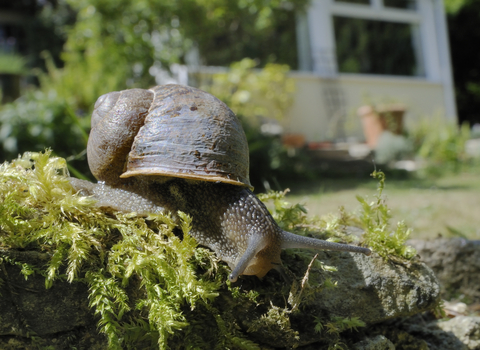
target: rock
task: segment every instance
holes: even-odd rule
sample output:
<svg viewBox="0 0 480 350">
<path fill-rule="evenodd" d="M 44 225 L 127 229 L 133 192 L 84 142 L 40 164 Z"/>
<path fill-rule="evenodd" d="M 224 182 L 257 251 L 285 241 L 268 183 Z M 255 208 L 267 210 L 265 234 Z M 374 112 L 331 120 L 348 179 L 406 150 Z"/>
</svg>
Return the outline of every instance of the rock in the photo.
<svg viewBox="0 0 480 350">
<path fill-rule="evenodd" d="M 244 334 L 255 342 L 281 348 L 306 345 L 324 341 L 324 333 L 315 333 L 316 318 L 331 322 L 335 317 L 346 318 L 357 317 L 368 325 L 379 323 L 394 318 L 413 315 L 436 306 L 439 295 L 439 287 L 433 272 L 424 264 L 418 261 L 402 263 L 384 259 L 376 254 L 367 257 L 361 254 L 327 251 L 319 253 L 318 258 L 323 264 L 337 268 L 337 272 L 325 272 L 319 262 L 314 264 L 310 272 L 308 297 L 295 313 L 288 310 L 293 306 L 284 303 L 289 297 L 290 285 L 272 272 L 262 282 L 253 276 L 243 276 L 238 283 L 244 291 L 259 290 L 258 302 L 238 301 L 227 288 L 221 290 L 221 296 L 215 301 L 215 306 L 222 315 L 235 319 L 234 323 L 240 326 Z M 7 348 L 8 341 L 15 335 L 15 341 L 23 341 L 22 345 L 11 349 L 30 348 L 24 336 L 35 333 L 43 341 L 42 345 L 57 349 L 75 346 L 94 349 L 105 345 L 105 338 L 95 330 L 96 322 L 93 316 L 93 310 L 88 307 L 88 290 L 84 284 L 56 281 L 51 289 L 45 289 L 43 275 L 31 275 L 26 282 L 17 266 L 4 263 L 0 272 L 3 283 L 0 289 L 2 296 L 0 300 L 0 348 Z M 288 252 L 283 259 L 290 271 L 300 278 L 305 272 L 314 252 Z M 9 251 L 18 255 L 17 260 L 40 267 L 45 265 L 45 253 Z M 389 348 L 389 343 L 381 337 L 375 337 L 364 343 L 358 343 L 358 349 L 377 349 L 380 344 L 387 344 L 385 349 Z M 337 282 L 337 288 L 321 287 L 327 275 Z M 66 343 L 67 339 L 75 339 L 74 343 Z M 352 335 L 357 332 L 344 332 Z"/>
<path fill-rule="evenodd" d="M 441 285 L 441 294 L 443 299 L 449 300 L 453 298 L 457 298 L 461 295 L 465 296 L 473 302 L 480 302 L 480 285 L 478 282 L 480 279 L 480 241 L 474 241 L 457 238 L 449 239 L 440 238 L 432 240 L 410 240 L 408 243 L 417 249 L 418 253 L 422 259 L 435 273 Z"/>
<path fill-rule="evenodd" d="M 415 323 L 411 323 L 407 322 L 403 325 L 398 326 L 398 328 L 392 327 L 394 332 L 403 332 L 416 339 L 419 341 L 423 342 L 427 345 L 426 349 L 435 350 L 468 350 L 465 344 L 453 334 L 451 332 L 447 332 L 438 327 L 437 321 L 430 322 L 426 324 L 420 320 Z M 417 349 L 417 347 L 411 347 L 411 349 Z M 390 338 L 393 342 L 393 337 Z"/>
<path fill-rule="evenodd" d="M 318 308 L 333 316 L 348 317 L 357 317 L 368 325 L 386 321 L 393 318 L 409 316 L 428 310 L 435 306 L 439 299 L 439 285 L 433 272 L 424 264 L 418 261 L 413 261 L 405 263 L 400 263 L 385 259 L 374 253 L 370 256 L 365 256 L 361 254 L 330 252 L 322 252 L 318 257 L 325 265 L 337 267 L 337 272 L 332 277 L 337 280 L 337 288 L 322 289 L 315 298 L 314 305 Z M 320 273 L 313 271 L 311 281 L 321 280 Z"/>
<path fill-rule="evenodd" d="M 23 335 L 29 332 L 33 332 L 39 336 L 59 333 L 90 324 L 94 322 L 88 306 L 88 302 L 84 299 L 87 294 L 88 287 L 81 283 L 70 284 L 63 281 L 57 281 L 50 290 L 46 290 L 44 277 L 35 273 L 26 279 L 19 271 L 18 267 L 8 264 L 4 264 L 0 273 L 0 277 L 4 282 L 0 292 L 3 296 L 0 300 L 0 310 L 6 310 L 8 317 L 0 317 L 0 335 Z M 16 252 L 17 258 L 20 254 L 22 262 L 40 266 L 45 263 L 44 254 L 31 251 L 27 252 Z"/>
<path fill-rule="evenodd" d="M 96 331 L 96 322 L 88 305 L 88 287 L 81 283 L 70 283 L 63 281 L 56 281 L 50 289 L 45 289 L 45 278 L 38 274 L 29 275 L 27 281 L 21 273 L 18 266 L 3 262 L 0 266 L 0 311 L 0 349 L 37 349 L 40 345 L 54 349 L 64 349 L 75 345 L 92 349 L 103 349 L 105 345 L 105 338 Z M 43 266 L 46 261 L 46 255 L 33 251 L 1 250 L 3 257 L 14 258 L 18 262 L 27 263 L 33 266 Z M 96 344 L 100 344 L 97 348 Z"/>
<path fill-rule="evenodd" d="M 468 350 L 467 346 L 451 332 L 443 330 L 439 326 L 440 322 L 434 319 L 433 315 L 429 313 L 424 313 L 408 318 L 402 318 L 375 325 L 366 330 L 368 340 L 379 334 L 384 336 L 393 343 L 396 349 L 409 350 Z"/>
<path fill-rule="evenodd" d="M 383 335 L 378 335 L 372 338 L 368 338 L 362 341 L 357 343 L 353 345 L 353 350 L 395 350 L 395 347 L 393 343 Z"/>
<path fill-rule="evenodd" d="M 476 350 L 480 349 L 480 317 L 459 316 L 454 318 L 447 321 L 441 322 L 437 322 L 436 325 L 441 329 L 446 332 L 453 333 L 462 343 L 466 345 L 466 349 L 472 350 Z"/>
<path fill-rule="evenodd" d="M 327 273 L 314 264 L 309 276 L 310 294 L 303 306 L 304 312 L 289 315 L 288 321 L 293 329 L 299 331 L 298 338 L 293 337 L 291 332 L 285 333 L 278 318 L 268 318 L 264 308 L 243 305 L 233 312 L 242 328 L 256 340 L 274 347 L 284 344 L 291 347 L 322 341 L 323 334 L 314 332 L 315 319 L 321 319 L 328 323 L 336 318 L 357 318 L 369 325 L 380 323 L 392 319 L 414 315 L 435 307 L 439 300 L 439 285 L 432 271 L 420 261 L 412 261 L 405 264 L 385 259 L 374 253 L 370 256 L 346 252 L 324 251 L 318 253 L 318 260 L 327 266 L 335 267 L 338 271 L 327 274 L 338 283 L 335 288 L 321 288 Z M 297 277 L 303 275 L 315 253 L 303 252 L 283 254 L 282 261 Z M 264 326 L 269 328 L 269 332 L 262 332 L 259 322 L 267 318 L 271 323 Z M 269 297 L 277 287 L 272 287 L 259 292 Z M 272 277 L 268 275 L 262 286 L 267 286 Z M 248 288 L 245 284 L 251 278 L 243 278 L 242 284 Z M 274 324 L 278 328 L 273 332 L 270 324 Z M 285 301 L 286 295 L 277 304 Z"/>
</svg>

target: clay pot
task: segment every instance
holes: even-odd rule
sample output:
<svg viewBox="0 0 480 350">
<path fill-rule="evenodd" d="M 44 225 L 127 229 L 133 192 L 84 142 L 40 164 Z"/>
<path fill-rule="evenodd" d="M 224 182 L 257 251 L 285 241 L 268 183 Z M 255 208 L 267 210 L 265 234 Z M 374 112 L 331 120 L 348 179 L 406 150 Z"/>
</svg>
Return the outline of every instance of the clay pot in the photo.
<svg viewBox="0 0 480 350">
<path fill-rule="evenodd" d="M 357 111 L 357 113 L 362 119 L 362 124 L 365 138 L 367 144 L 371 149 L 375 149 L 379 138 L 382 133 L 387 130 L 395 134 L 401 134 L 403 131 L 403 117 L 406 109 L 402 106 L 396 105 L 383 106 L 376 108 L 369 105 L 361 106 Z"/>
</svg>

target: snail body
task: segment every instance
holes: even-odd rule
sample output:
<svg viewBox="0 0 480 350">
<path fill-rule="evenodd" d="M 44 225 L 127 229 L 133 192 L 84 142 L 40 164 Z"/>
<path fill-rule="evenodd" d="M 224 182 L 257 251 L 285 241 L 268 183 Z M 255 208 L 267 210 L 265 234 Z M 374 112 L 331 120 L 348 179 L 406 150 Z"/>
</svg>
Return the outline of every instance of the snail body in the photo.
<svg viewBox="0 0 480 350">
<path fill-rule="evenodd" d="M 92 128 L 87 149 L 90 170 L 99 181 L 96 185 L 85 180 L 71 179 L 73 187 L 97 199 L 97 205 L 117 210 L 142 214 L 167 211 L 174 214 L 180 210 L 192 216 L 192 234 L 200 244 L 209 247 L 233 269 L 229 277 L 233 283 L 241 274 L 262 277 L 271 269 L 281 266 L 280 253 L 282 248 L 307 248 L 348 251 L 371 254 L 368 248 L 335 243 L 296 235 L 282 230 L 276 223 L 263 203 L 252 193 L 248 175 L 248 147 L 245 135 L 237 118 L 225 104 L 206 92 L 190 87 L 172 84 L 155 87 L 149 90 L 135 89 L 109 93 L 98 98 L 92 118 Z"/>
</svg>

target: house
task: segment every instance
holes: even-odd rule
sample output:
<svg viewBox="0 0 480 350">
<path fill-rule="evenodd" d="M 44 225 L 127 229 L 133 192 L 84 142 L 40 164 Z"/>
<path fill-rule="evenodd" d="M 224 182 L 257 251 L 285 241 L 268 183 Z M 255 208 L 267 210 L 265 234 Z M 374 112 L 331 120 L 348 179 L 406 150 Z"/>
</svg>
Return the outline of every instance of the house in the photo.
<svg viewBox="0 0 480 350">
<path fill-rule="evenodd" d="M 385 110 L 404 111 L 403 126 L 410 126 L 420 119 L 436 115 L 453 122 L 457 121 L 455 100 L 445 15 L 442 0 L 312 0 L 305 12 L 297 15 L 297 34 L 298 70 L 289 72 L 296 84 L 296 92 L 293 105 L 286 120 L 282 123 L 284 133 L 289 135 L 293 145 L 306 144 L 322 147 L 327 143 L 362 143 L 366 140 L 358 108 L 366 105 Z M 201 73 L 207 75 L 226 70 L 219 67 L 200 67 Z M 184 79 L 175 79 L 181 83 L 188 83 L 187 73 L 181 70 Z"/>
<path fill-rule="evenodd" d="M 384 105 L 388 108 L 399 106 L 406 109 L 405 121 L 408 125 L 425 116 L 440 114 L 452 121 L 456 121 L 456 109 L 454 96 L 445 17 L 442 0 L 311 0 L 304 13 L 297 14 L 297 34 L 298 70 L 290 72 L 297 86 L 296 96 L 288 117 L 283 123 L 284 133 L 300 135 L 309 143 L 352 140 L 363 141 L 361 119 L 357 114 L 358 108 L 365 104 Z M 11 23 L 13 16 L 0 15 L 0 43 L 11 36 L 4 29 L 17 28 Z M 188 83 L 188 73 L 185 66 L 174 65 L 171 73 L 175 73 L 178 83 Z M 21 4 L 14 2 L 5 9 L 18 14 Z M 38 2 L 29 0 L 32 15 L 37 10 Z M 154 72 L 156 67 L 151 67 L 150 72 Z M 192 60 L 200 62 L 198 56 Z M 158 75 L 166 74 L 161 70 Z"/>
<path fill-rule="evenodd" d="M 411 125 L 419 118 L 439 114 L 452 121 L 456 121 L 456 110 L 445 15 L 442 0 L 312 0 L 307 12 L 299 15 L 297 22 L 297 36 L 300 70 L 291 73 L 296 81 L 297 89 L 295 101 L 285 126 L 287 132 L 304 135 L 307 141 L 362 139 L 363 135 L 360 119 L 356 112 L 359 107 L 366 104 L 384 104 L 403 105 L 406 109 L 405 123 Z"/>
</svg>

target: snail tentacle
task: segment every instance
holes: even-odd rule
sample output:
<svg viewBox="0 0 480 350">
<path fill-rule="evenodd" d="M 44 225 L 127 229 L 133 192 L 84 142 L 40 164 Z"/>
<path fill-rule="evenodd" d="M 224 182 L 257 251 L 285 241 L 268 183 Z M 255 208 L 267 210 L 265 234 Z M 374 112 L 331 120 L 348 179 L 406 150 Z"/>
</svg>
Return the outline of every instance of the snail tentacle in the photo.
<svg viewBox="0 0 480 350">
<path fill-rule="evenodd" d="M 229 279 L 232 283 L 237 281 L 239 275 L 242 275 L 247 267 L 252 263 L 252 261 L 260 250 L 267 244 L 265 237 L 257 234 L 255 235 L 250 235 L 248 242 L 248 245 L 246 250 L 241 257 L 229 276 Z"/>
<path fill-rule="evenodd" d="M 314 238 L 307 237 L 294 234 L 287 231 L 282 230 L 280 231 L 281 241 L 281 249 L 302 248 L 324 250 L 347 251 L 349 252 L 362 253 L 366 255 L 371 255 L 371 250 L 367 248 L 356 246 L 332 242 L 327 241 Z"/>
</svg>

